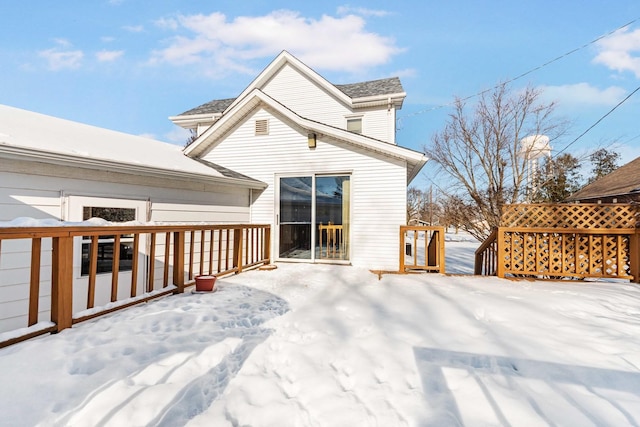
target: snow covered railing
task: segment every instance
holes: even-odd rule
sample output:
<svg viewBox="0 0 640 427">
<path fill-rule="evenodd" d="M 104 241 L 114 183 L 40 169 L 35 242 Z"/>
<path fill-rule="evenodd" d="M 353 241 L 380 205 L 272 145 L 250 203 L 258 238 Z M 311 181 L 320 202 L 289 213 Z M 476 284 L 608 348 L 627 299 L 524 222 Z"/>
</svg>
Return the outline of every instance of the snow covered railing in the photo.
<svg viewBox="0 0 640 427">
<path fill-rule="evenodd" d="M 400 252 L 399 256 L 400 262 L 399 272 L 403 273 L 414 270 L 445 273 L 445 253 L 444 249 L 445 233 L 444 227 L 440 226 L 400 226 Z"/>
<path fill-rule="evenodd" d="M 197 275 L 221 275 L 241 272 L 245 269 L 270 263 L 270 225 L 223 225 L 199 224 L 195 225 L 109 225 L 103 226 L 81 225 L 26 227 L 0 227 L 0 295 L 0 305 L 3 309 L 0 315 L 0 348 L 36 336 L 69 328 L 76 323 L 164 295 L 184 292 L 185 287 L 193 284 Z"/>
</svg>

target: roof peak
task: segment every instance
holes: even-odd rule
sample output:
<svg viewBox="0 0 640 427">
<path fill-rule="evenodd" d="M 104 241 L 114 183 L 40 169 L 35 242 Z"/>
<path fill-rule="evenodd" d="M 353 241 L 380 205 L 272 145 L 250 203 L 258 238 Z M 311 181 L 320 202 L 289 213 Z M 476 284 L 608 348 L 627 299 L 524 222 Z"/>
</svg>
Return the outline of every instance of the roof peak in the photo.
<svg viewBox="0 0 640 427">
<path fill-rule="evenodd" d="M 339 84 L 334 84 L 330 82 L 333 86 L 352 99 L 374 96 L 388 95 L 400 93 L 404 92 L 401 82 L 399 77 L 389 77 L 353 83 Z M 178 116 L 184 116 L 202 114 L 220 114 L 226 110 L 237 98 L 228 98 L 224 99 L 214 99 L 191 109 L 179 114 Z"/>
</svg>

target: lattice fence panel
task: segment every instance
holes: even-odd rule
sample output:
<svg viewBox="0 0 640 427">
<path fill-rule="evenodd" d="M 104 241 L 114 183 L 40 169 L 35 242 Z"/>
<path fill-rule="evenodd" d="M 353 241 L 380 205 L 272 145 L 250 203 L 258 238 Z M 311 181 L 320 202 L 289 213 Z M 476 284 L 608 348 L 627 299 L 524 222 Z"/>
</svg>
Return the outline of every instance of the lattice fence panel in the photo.
<svg viewBox="0 0 640 427">
<path fill-rule="evenodd" d="M 530 232 L 512 231 L 505 229 L 499 246 L 505 273 L 520 276 L 571 277 L 591 277 L 630 278 L 630 268 L 628 256 L 629 250 L 629 237 L 625 235 L 593 235 L 585 233 L 563 232 Z"/>
<path fill-rule="evenodd" d="M 606 228 L 634 228 L 640 225 L 640 209 L 638 205 L 613 204 L 515 204 L 505 206 L 501 219 L 501 227 L 508 227 L 566 228 L 583 228 L 587 229 Z"/>
</svg>

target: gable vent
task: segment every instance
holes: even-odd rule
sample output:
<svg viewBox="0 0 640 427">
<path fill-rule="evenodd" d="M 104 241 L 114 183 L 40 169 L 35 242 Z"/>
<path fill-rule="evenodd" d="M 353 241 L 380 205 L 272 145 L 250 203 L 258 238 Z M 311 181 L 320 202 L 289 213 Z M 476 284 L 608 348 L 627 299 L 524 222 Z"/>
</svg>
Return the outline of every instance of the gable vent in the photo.
<svg viewBox="0 0 640 427">
<path fill-rule="evenodd" d="M 268 119 L 260 119 L 255 121 L 255 135 L 268 135 L 269 130 L 268 127 Z"/>
</svg>

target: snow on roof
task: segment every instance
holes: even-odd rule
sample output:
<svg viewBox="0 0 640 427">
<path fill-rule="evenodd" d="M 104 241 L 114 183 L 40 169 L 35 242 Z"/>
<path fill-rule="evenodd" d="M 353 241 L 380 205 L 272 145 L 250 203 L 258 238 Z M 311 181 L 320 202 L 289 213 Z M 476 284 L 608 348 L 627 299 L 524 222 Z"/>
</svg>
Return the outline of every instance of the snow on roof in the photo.
<svg viewBox="0 0 640 427">
<path fill-rule="evenodd" d="M 69 158 L 85 158 L 89 161 L 93 160 L 130 166 L 138 170 L 146 168 L 168 172 L 176 172 L 193 174 L 195 180 L 199 176 L 209 178 L 221 178 L 244 179 L 259 182 L 247 177 L 230 176 L 222 170 L 192 159 L 184 155 L 180 146 L 142 137 L 53 117 L 0 104 L 0 152 L 3 147 L 13 147 L 40 151 L 57 155 L 69 156 Z"/>
</svg>

